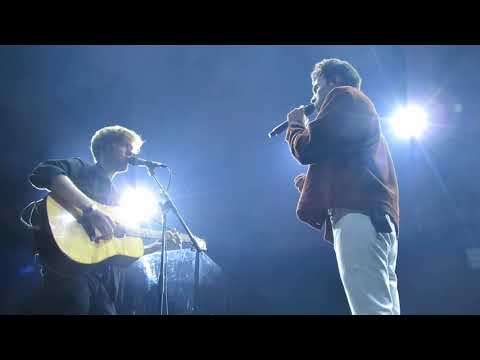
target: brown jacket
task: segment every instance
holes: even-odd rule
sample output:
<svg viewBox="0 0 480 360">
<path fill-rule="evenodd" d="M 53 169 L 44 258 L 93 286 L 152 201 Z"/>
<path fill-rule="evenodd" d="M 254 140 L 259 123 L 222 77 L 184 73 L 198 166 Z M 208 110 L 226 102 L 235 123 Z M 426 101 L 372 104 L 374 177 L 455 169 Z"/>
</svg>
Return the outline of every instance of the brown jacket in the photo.
<svg viewBox="0 0 480 360">
<path fill-rule="evenodd" d="M 374 214 L 387 213 L 394 223 L 398 234 L 399 226 L 399 209 L 398 186 L 394 167 L 387 144 L 381 131 L 375 107 L 368 97 L 355 87 L 343 86 L 333 89 L 327 96 L 319 111 L 317 118 L 308 125 L 290 123 L 287 131 L 286 138 L 293 156 L 303 165 L 309 165 L 307 174 L 297 207 L 297 215 L 300 220 L 317 229 L 321 228 L 328 216 L 328 210 L 336 208 L 357 210 L 370 215 L 373 220 Z M 326 239 L 332 242 L 333 236 L 330 221 L 327 220 Z"/>
</svg>

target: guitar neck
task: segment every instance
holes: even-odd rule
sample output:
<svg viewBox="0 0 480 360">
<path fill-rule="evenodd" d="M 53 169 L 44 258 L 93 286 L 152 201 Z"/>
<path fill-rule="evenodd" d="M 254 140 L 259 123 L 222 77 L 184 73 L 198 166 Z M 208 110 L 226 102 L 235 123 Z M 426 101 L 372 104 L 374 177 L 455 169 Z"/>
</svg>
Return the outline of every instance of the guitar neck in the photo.
<svg viewBox="0 0 480 360">
<path fill-rule="evenodd" d="M 124 230 L 126 231 L 126 235 L 136 237 L 149 239 L 162 240 L 162 233 L 161 231 L 145 229 L 128 228 Z M 183 233 L 176 233 L 173 235 L 168 230 L 165 235 L 167 242 L 172 242 L 178 244 L 176 245 L 181 245 L 182 243 L 191 244 L 192 242 L 188 235 Z M 207 247 L 205 240 L 201 239 L 202 238 L 195 237 L 198 245 L 201 250 L 206 251 Z"/>
<path fill-rule="evenodd" d="M 137 237 L 149 239 L 161 240 L 162 238 L 163 233 L 160 231 L 147 229 L 135 228 L 126 228 L 125 231 L 127 236 Z M 168 241 L 169 239 L 170 241 L 171 237 L 168 233 L 165 234 Z"/>
</svg>

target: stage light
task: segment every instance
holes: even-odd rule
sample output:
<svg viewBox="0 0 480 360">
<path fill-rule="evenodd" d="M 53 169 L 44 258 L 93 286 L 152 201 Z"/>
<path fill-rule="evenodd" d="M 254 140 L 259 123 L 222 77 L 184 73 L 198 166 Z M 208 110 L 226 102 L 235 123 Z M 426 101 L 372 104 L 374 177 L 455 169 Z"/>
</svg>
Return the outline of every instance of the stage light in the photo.
<svg viewBox="0 0 480 360">
<path fill-rule="evenodd" d="M 158 207 L 156 196 L 148 190 L 143 188 L 127 188 L 122 194 L 120 198 L 119 206 L 116 214 L 122 223 L 127 226 L 136 226 L 140 224 L 149 222 L 153 217 L 155 215 L 159 214 L 160 210 L 159 205 Z"/>
<path fill-rule="evenodd" d="M 428 125 L 427 120 L 428 116 L 424 109 L 417 105 L 408 105 L 408 106 L 399 108 L 393 116 L 389 120 L 391 126 L 394 132 L 398 137 L 406 139 L 418 139 L 426 129 Z"/>
</svg>

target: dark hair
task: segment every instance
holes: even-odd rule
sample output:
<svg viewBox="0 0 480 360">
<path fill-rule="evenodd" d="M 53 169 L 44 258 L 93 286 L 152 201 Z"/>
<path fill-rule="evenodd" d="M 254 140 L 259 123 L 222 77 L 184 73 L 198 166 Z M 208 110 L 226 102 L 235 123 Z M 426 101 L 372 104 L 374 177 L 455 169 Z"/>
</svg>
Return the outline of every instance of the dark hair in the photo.
<svg viewBox="0 0 480 360">
<path fill-rule="evenodd" d="M 314 69 L 311 74 L 312 81 L 313 80 L 321 76 L 322 76 L 329 82 L 334 82 L 337 76 L 340 80 L 342 85 L 355 87 L 360 89 L 362 80 L 358 72 L 351 64 L 346 61 L 341 60 L 334 58 L 330 59 L 324 59 L 318 63 L 316 63 Z"/>
</svg>

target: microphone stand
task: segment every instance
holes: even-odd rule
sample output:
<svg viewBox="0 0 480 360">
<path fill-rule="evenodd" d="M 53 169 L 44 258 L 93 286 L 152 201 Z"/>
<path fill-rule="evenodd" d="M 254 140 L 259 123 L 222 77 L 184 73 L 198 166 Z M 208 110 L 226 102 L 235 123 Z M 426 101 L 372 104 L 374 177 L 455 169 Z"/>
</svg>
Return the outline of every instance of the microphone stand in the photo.
<svg viewBox="0 0 480 360">
<path fill-rule="evenodd" d="M 192 313 L 198 312 L 199 279 L 200 263 L 200 252 L 207 250 L 205 244 L 201 245 L 197 239 L 194 236 L 187 225 L 167 191 L 164 188 L 155 175 L 155 165 L 147 166 L 149 175 L 152 177 L 160 189 L 162 196 L 167 200 L 161 205 L 163 212 L 162 240 L 161 265 L 159 279 L 161 298 L 161 305 L 160 314 L 163 315 L 164 308 L 166 309 L 166 313 L 168 316 L 167 289 L 167 268 L 166 263 L 167 259 L 166 254 L 166 231 L 167 215 L 168 211 L 172 211 L 182 225 L 190 240 L 196 249 L 195 266 Z"/>
</svg>

